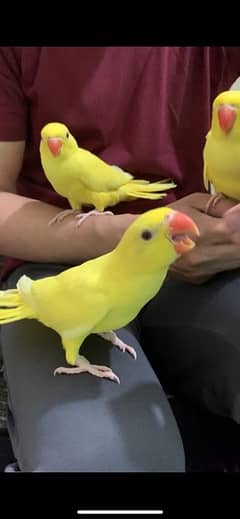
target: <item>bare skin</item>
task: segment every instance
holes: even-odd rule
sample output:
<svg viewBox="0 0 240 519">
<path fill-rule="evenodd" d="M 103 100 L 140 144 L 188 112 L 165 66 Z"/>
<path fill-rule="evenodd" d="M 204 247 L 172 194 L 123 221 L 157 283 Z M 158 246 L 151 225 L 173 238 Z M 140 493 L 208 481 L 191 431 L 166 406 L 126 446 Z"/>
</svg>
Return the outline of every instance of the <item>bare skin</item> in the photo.
<svg viewBox="0 0 240 519">
<path fill-rule="evenodd" d="M 76 226 L 79 227 L 89 216 L 96 215 L 113 215 L 113 213 L 109 211 L 99 212 L 101 211 L 94 210 L 88 211 L 90 212 L 83 213 L 79 210 L 75 210 L 69 209 L 70 210 L 65 210 L 60 212 L 57 216 L 50 220 L 49 225 L 51 225 L 55 223 L 60 223 L 67 217 L 71 215 L 74 216 L 77 220 Z"/>
<path fill-rule="evenodd" d="M 205 209 L 205 213 L 207 214 L 211 214 L 211 209 L 214 209 L 219 201 L 225 198 L 223 194 L 221 193 L 217 193 L 219 194 L 214 194 L 210 196 L 210 198 L 207 202 Z"/>
<path fill-rule="evenodd" d="M 228 230 L 232 235 L 232 239 L 234 243 L 240 245 L 240 204 L 236 204 L 235 206 L 225 213 L 225 215 L 224 219 L 225 219 Z"/>
</svg>

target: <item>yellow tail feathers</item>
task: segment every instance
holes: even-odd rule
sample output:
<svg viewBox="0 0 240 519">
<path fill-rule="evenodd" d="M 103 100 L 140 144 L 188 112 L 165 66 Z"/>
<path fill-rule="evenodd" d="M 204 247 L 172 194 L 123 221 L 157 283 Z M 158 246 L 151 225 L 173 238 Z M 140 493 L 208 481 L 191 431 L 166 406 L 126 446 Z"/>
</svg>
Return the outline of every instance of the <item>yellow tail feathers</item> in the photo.
<svg viewBox="0 0 240 519">
<path fill-rule="evenodd" d="M 149 199 L 156 200 L 162 198 L 168 194 L 164 191 L 177 187 L 173 182 L 168 182 L 165 180 L 152 183 L 150 181 L 142 180 L 131 180 L 130 182 L 120 187 L 119 190 L 121 199 L 123 199 L 127 196 L 128 197 Z M 123 198 L 121 196 L 122 193 Z"/>
<path fill-rule="evenodd" d="M 0 324 L 5 324 L 19 320 L 27 318 L 33 318 L 34 316 L 32 309 L 25 303 L 22 297 L 19 293 L 17 289 L 8 289 L 10 290 L 0 291 Z"/>
</svg>

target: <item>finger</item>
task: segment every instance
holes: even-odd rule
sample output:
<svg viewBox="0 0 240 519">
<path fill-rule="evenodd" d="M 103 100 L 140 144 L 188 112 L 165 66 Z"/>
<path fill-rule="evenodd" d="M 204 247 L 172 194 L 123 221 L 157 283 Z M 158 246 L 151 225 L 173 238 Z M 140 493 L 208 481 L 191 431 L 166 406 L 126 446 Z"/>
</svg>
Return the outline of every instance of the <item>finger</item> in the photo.
<svg viewBox="0 0 240 519">
<path fill-rule="evenodd" d="M 231 245 L 233 242 L 238 243 L 240 242 L 240 211 L 239 209 L 238 231 L 235 231 L 234 227 L 231 227 L 225 217 L 216 219 L 210 216 L 210 221 L 205 220 L 205 215 L 202 215 L 202 218 L 199 220 L 200 224 L 200 236 L 196 244 L 208 244 L 208 246 L 223 245 Z M 233 237 L 234 233 L 239 234 L 239 236 L 234 236 L 234 240 Z"/>
<path fill-rule="evenodd" d="M 213 217 L 222 217 L 225 212 L 231 208 L 236 205 L 236 201 L 233 200 L 224 196 L 217 203 L 215 207 L 210 207 L 208 214 Z M 205 213 L 206 206 L 212 195 L 211 195 L 207 193 L 195 193 L 191 195 L 190 194 L 189 201 L 190 203 L 193 208 L 197 209 L 202 212 Z"/>
<path fill-rule="evenodd" d="M 211 245 L 228 245 L 232 244 L 233 240 L 233 233 L 230 229 L 225 218 L 226 217 L 222 218 L 219 218 L 215 223 L 214 227 L 211 227 L 212 237 L 211 241 Z"/>
<path fill-rule="evenodd" d="M 216 273 L 224 271 L 228 271 L 236 269 L 240 267 L 240 243 L 232 243 L 231 245 L 227 244 L 217 247 L 217 255 L 215 254 L 215 259 L 213 255 L 211 259 L 211 264 L 209 264 L 209 270 Z"/>
<path fill-rule="evenodd" d="M 240 203 L 237 211 L 232 211 L 227 214 L 221 219 L 219 221 L 216 226 L 215 233 L 212 243 L 224 245 L 228 246 L 232 244 L 239 245 L 240 243 Z"/>
<path fill-rule="evenodd" d="M 177 270 L 170 270 L 169 273 L 169 277 L 171 277 L 174 279 L 196 285 L 200 285 L 205 283 L 210 280 L 213 276 L 213 274 L 201 275 L 194 273 L 195 274 L 188 272 L 189 273 L 184 273 L 180 272 Z"/>
<path fill-rule="evenodd" d="M 210 276 L 219 272 L 235 269 L 240 267 L 240 245 L 235 243 L 229 243 L 231 244 L 211 245 L 207 247 L 199 247 L 198 251 L 194 249 L 188 254 L 178 259 L 171 267 L 171 269 L 180 275 L 199 277 Z"/>
<path fill-rule="evenodd" d="M 209 207 L 208 213 L 210 216 L 218 218 L 223 217 L 226 212 L 235 206 L 236 206 L 236 201 L 233 200 L 229 198 L 223 197 L 217 201 L 217 202 L 215 206 L 213 205 Z"/>
<path fill-rule="evenodd" d="M 192 219 L 196 221 L 198 227 L 200 232 L 200 235 L 196 242 L 196 246 L 199 244 L 203 244 L 209 246 L 213 246 L 223 244 L 232 244 L 232 236 L 227 225 L 226 221 L 222 218 L 216 218 L 197 211 L 197 215 L 196 219 L 192 213 Z"/>
<path fill-rule="evenodd" d="M 237 204 L 237 205 L 226 212 L 224 216 L 224 221 L 230 233 L 240 233 L 240 204 Z"/>
</svg>

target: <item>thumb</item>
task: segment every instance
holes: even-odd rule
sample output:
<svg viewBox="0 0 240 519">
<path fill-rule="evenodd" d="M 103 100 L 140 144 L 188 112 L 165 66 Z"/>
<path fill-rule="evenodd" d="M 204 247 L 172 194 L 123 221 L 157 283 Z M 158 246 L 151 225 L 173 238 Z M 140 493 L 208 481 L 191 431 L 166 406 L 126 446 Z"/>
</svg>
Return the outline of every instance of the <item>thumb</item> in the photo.
<svg viewBox="0 0 240 519">
<path fill-rule="evenodd" d="M 226 211 L 227 211 L 236 205 L 236 202 L 233 200 L 224 196 L 222 196 L 217 202 L 215 206 L 214 205 L 210 206 L 210 207 L 207 213 L 210 216 L 220 218 L 224 215 Z M 193 197 L 192 202 L 193 207 L 204 213 L 205 213 L 207 205 L 207 204 L 212 197 L 213 196 L 205 193 L 198 193 Z"/>
<path fill-rule="evenodd" d="M 232 234 L 232 240 L 236 243 L 240 244 L 240 204 L 237 204 L 226 212 L 224 215 L 223 220 L 226 223 L 227 231 Z"/>
<path fill-rule="evenodd" d="M 224 219 L 230 232 L 236 233 L 234 232 L 240 232 L 240 204 L 238 204 L 233 207 L 225 212 L 223 219 Z"/>
</svg>

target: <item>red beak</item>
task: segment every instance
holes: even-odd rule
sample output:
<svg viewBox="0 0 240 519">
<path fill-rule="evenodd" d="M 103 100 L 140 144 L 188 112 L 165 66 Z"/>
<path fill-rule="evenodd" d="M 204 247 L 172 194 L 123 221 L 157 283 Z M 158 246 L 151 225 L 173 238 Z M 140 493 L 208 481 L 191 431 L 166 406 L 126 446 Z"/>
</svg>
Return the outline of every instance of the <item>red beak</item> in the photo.
<svg viewBox="0 0 240 519">
<path fill-rule="evenodd" d="M 217 113 L 218 115 L 219 124 L 222 130 L 226 133 L 228 133 L 232 128 L 234 124 L 236 117 L 236 111 L 234 107 L 230 105 L 221 105 L 219 108 Z"/>
<path fill-rule="evenodd" d="M 191 250 L 195 245 L 194 239 L 200 235 L 198 228 L 192 219 L 186 215 L 178 211 L 174 211 L 169 217 L 168 223 L 169 227 L 169 237 L 175 248 L 177 254 L 182 255 Z"/>
<path fill-rule="evenodd" d="M 62 140 L 59 138 L 49 138 L 48 140 L 47 138 L 47 143 L 50 150 L 53 155 L 56 156 L 60 153 L 61 148 L 62 144 Z"/>
</svg>

